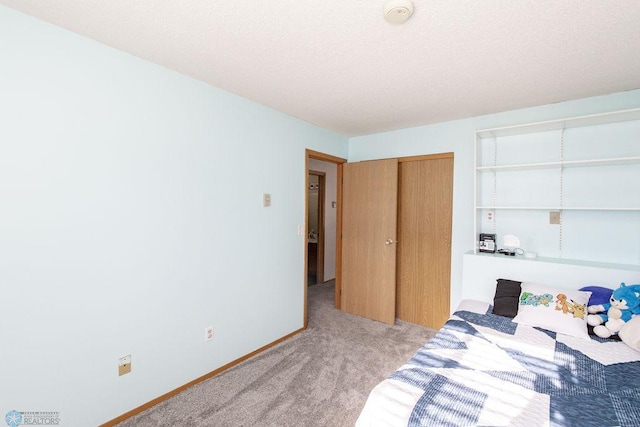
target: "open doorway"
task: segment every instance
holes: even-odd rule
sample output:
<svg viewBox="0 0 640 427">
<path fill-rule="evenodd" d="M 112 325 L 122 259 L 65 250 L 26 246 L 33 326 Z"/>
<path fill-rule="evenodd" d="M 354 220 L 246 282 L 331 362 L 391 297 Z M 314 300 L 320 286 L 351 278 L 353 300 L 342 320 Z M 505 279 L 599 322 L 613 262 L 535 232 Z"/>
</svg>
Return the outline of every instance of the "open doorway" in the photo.
<svg viewBox="0 0 640 427">
<path fill-rule="evenodd" d="M 329 246 L 325 252 L 325 232 L 335 235 L 335 221 L 326 222 L 324 213 L 325 211 L 325 190 L 326 172 L 314 170 L 309 170 L 308 176 L 309 184 L 308 188 L 307 221 L 307 255 L 307 285 L 311 286 L 325 281 L 324 268 L 325 264 L 324 262 L 325 254 L 331 254 L 332 252 Z M 310 159 L 310 167 L 314 167 L 318 160 Z M 335 171 L 330 171 L 330 178 L 334 178 Z M 335 169 L 336 166 L 328 163 L 327 167 Z M 336 194 L 329 189 L 330 195 Z M 335 278 L 334 274 L 329 280 Z"/>
<path fill-rule="evenodd" d="M 307 287 L 313 280 L 313 276 L 315 272 L 315 283 L 323 283 L 335 279 L 335 295 L 334 299 L 336 308 L 340 308 L 340 238 L 339 240 L 341 216 L 340 208 L 341 204 L 341 181 L 342 165 L 347 160 L 311 150 L 306 150 L 305 209 L 305 250 L 304 259 L 305 263 L 304 298 L 304 327 L 307 327 Z M 310 203 L 316 196 L 311 193 L 311 184 L 315 185 L 315 176 L 324 182 L 318 182 L 318 199 L 322 188 L 324 201 L 321 208 L 322 219 L 318 218 L 317 226 L 310 216 Z"/>
</svg>

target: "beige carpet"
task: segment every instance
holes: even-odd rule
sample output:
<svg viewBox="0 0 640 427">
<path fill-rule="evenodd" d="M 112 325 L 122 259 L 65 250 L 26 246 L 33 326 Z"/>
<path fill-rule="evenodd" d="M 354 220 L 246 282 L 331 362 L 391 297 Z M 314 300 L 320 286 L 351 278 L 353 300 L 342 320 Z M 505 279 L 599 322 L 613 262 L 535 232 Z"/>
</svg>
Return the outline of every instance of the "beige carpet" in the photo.
<svg viewBox="0 0 640 427">
<path fill-rule="evenodd" d="M 308 287 L 309 326 L 306 331 L 210 379 L 196 385 L 182 393 L 124 422 L 119 426 L 214 426 L 219 427 L 254 426 L 353 426 L 372 388 L 411 357 L 436 331 L 399 320 L 392 326 L 343 313 L 333 308 L 333 282 Z"/>
</svg>

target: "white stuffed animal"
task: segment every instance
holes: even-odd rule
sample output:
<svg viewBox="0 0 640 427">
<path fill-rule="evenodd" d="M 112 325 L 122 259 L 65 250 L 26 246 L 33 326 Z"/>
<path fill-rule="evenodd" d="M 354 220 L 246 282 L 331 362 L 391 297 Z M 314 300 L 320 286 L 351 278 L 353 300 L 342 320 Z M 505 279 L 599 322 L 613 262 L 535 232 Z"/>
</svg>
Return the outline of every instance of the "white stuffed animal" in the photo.
<svg viewBox="0 0 640 427">
<path fill-rule="evenodd" d="M 635 316 L 623 325 L 617 335 L 629 346 L 635 350 L 640 352 L 640 316 Z"/>
</svg>

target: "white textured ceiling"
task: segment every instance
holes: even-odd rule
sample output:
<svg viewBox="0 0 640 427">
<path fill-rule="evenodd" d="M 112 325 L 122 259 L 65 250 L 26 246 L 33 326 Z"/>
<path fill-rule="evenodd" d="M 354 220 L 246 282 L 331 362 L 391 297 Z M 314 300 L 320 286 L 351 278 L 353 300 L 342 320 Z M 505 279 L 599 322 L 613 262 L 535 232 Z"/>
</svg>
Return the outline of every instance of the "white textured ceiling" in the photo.
<svg viewBox="0 0 640 427">
<path fill-rule="evenodd" d="M 403 25 L 391 25 L 381 16 L 386 0 L 228 0 L 0 0 L 3 4 L 124 51 L 347 136 L 361 135 L 598 95 L 640 88 L 640 0 L 415 0 L 415 15 Z"/>
</svg>

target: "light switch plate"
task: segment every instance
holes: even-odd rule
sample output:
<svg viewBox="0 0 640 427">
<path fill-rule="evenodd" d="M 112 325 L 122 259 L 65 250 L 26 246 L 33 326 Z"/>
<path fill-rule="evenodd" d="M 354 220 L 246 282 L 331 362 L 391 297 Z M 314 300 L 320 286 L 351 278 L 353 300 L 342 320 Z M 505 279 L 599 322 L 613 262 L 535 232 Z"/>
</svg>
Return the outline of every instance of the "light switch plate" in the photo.
<svg viewBox="0 0 640 427">
<path fill-rule="evenodd" d="M 271 204 L 271 195 L 267 193 L 264 193 L 263 196 L 263 206 L 265 207 L 269 207 Z"/>
<path fill-rule="evenodd" d="M 118 364 L 118 372 L 119 376 L 121 376 L 127 374 L 131 372 L 131 355 L 127 355 L 120 358 L 119 357 Z"/>
</svg>

